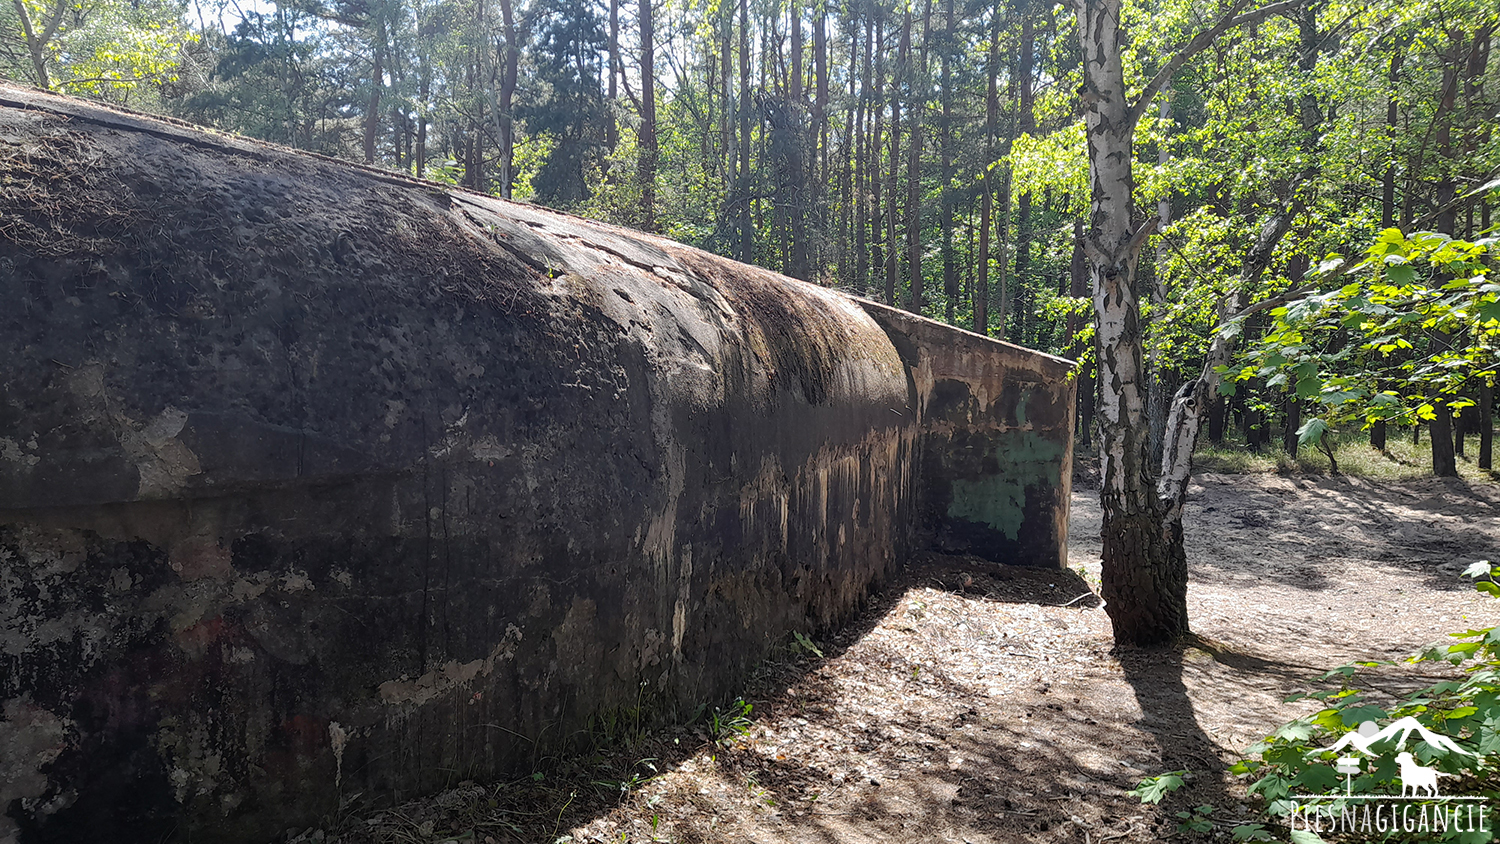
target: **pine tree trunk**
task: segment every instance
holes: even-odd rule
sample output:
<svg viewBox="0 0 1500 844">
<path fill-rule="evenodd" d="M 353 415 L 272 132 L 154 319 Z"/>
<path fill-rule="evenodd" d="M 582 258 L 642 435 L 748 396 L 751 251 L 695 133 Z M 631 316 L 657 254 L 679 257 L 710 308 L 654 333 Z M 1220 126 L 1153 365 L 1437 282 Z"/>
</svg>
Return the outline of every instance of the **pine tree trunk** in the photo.
<svg viewBox="0 0 1500 844">
<path fill-rule="evenodd" d="M 622 66 L 619 47 L 619 0 L 609 0 L 608 9 L 608 30 L 607 53 L 608 72 L 607 77 L 607 102 L 609 113 L 605 129 L 607 151 L 613 154 L 618 144 L 618 123 L 614 115 L 614 110 L 618 97 L 618 79 Z"/>
<path fill-rule="evenodd" d="M 428 123 L 426 105 L 430 98 L 431 68 L 429 57 L 424 52 L 420 60 L 419 87 L 420 102 L 424 105 L 419 111 L 413 166 L 414 175 L 419 178 L 424 177 L 427 157 L 427 143 Z"/>
<path fill-rule="evenodd" d="M 917 67 L 910 74 L 909 88 L 912 100 L 908 105 L 910 128 L 907 150 L 907 190 L 906 213 L 907 264 L 909 279 L 908 309 L 915 314 L 923 314 L 925 309 L 925 289 L 922 262 L 921 219 L 921 202 L 922 188 L 921 179 L 922 125 L 925 109 L 927 82 L 927 60 L 930 31 L 931 0 L 924 4 L 922 42 Z"/>
<path fill-rule="evenodd" d="M 377 25 L 377 35 L 374 47 L 370 94 L 365 114 L 363 144 L 364 161 L 367 165 L 375 162 L 376 140 L 378 133 L 380 100 L 384 85 L 386 42 L 384 25 L 381 23 Z"/>
<path fill-rule="evenodd" d="M 830 177 L 829 132 L 827 114 L 829 94 L 826 5 L 819 3 L 815 20 L 814 39 L 814 86 L 811 170 L 811 184 L 810 207 L 815 210 L 814 231 L 809 235 L 812 273 L 819 274 L 825 261 L 823 253 L 828 227 L 827 204 L 823 201 L 827 183 Z M 846 122 L 843 165 L 850 164 L 849 153 L 852 149 L 853 121 Z M 847 263 L 847 242 L 848 225 L 841 225 L 840 260 Z M 847 186 L 841 198 L 840 206 L 845 219 L 852 219 Z M 853 98 L 854 79 L 850 77 L 851 103 Z M 856 44 L 855 39 L 851 38 L 851 45 Z M 851 67 L 856 63 L 851 58 Z"/>
<path fill-rule="evenodd" d="M 999 112 L 998 79 L 1000 60 L 999 44 L 1001 31 L 1001 16 L 997 10 L 994 14 L 994 24 L 988 47 L 986 74 L 985 151 L 982 191 L 976 288 L 973 302 L 974 332 L 989 335 L 990 265 L 990 233 L 995 185 L 991 163 L 995 158 L 995 141 Z"/>
<path fill-rule="evenodd" d="M 641 229 L 651 232 L 656 230 L 655 204 L 656 198 L 655 185 L 659 151 L 658 147 L 654 69 L 654 25 L 652 0 L 639 0 L 639 14 L 641 89 L 641 125 L 639 131 L 639 153 L 637 173 L 641 194 Z"/>
<path fill-rule="evenodd" d="M 1008 240 L 1011 211 L 1011 173 L 1008 165 L 1001 165 L 999 184 L 997 191 L 1000 202 L 995 219 L 998 302 L 994 323 L 994 336 L 1001 340 L 1009 339 L 1007 328 L 1011 304 L 1012 285 L 1009 270 Z M 1014 125 L 1012 121 L 1012 135 L 1004 145 L 1006 151 L 1013 136 Z"/>
<path fill-rule="evenodd" d="M 854 152 L 856 168 L 855 177 L 853 220 L 854 232 L 854 271 L 853 290 L 858 295 L 864 295 L 868 284 L 867 221 L 869 213 L 867 184 L 870 174 L 867 157 L 869 153 L 869 139 L 866 134 L 869 118 L 871 58 L 873 35 L 873 23 L 867 21 L 864 30 L 862 63 L 857 49 L 851 49 L 851 81 L 856 75 L 853 65 L 858 64 L 858 76 L 860 84 L 855 132 L 857 142 Z"/>
<path fill-rule="evenodd" d="M 884 262 L 882 221 L 883 199 L 883 181 L 880 163 L 884 144 L 883 125 L 884 108 L 879 93 L 885 84 L 884 65 L 885 40 L 883 21 L 877 14 L 874 24 L 874 52 L 873 63 L 874 85 L 869 88 L 871 108 L 873 115 L 873 128 L 867 151 L 869 158 L 867 169 L 871 185 L 871 204 L 869 210 L 869 241 L 871 252 L 871 272 L 873 277 L 884 272 Z M 891 303 L 887 294 L 886 303 Z"/>
<path fill-rule="evenodd" d="M 902 83 L 909 75 L 909 64 L 912 18 L 909 8 L 904 16 L 896 67 L 893 72 L 891 85 L 890 148 L 886 216 L 886 302 L 893 306 L 899 306 L 897 291 L 899 283 L 900 245 L 897 235 L 898 203 L 898 178 L 901 168 L 900 148 L 901 126 L 900 116 L 901 110 L 900 92 Z"/>
<path fill-rule="evenodd" d="M 807 176 L 816 174 L 816 170 L 808 171 L 805 152 L 807 147 L 804 126 L 802 119 L 804 100 L 803 68 L 804 32 L 800 0 L 793 0 L 790 4 L 791 64 L 789 83 L 788 112 L 789 124 L 797 129 L 789 140 L 790 178 L 785 199 L 787 204 L 786 215 L 789 228 L 788 275 L 803 280 L 810 280 L 811 275 L 808 264 L 808 234 L 806 224 Z"/>
<path fill-rule="evenodd" d="M 1015 267 L 1011 283 L 1012 294 L 1011 299 L 1015 313 L 1015 327 L 1013 341 L 1022 344 L 1027 342 L 1026 324 L 1030 310 L 1029 295 L 1029 283 L 1032 233 L 1033 197 L 1029 191 L 1020 194 L 1017 203 Z M 1017 135 L 1030 134 L 1035 131 L 1034 105 L 1035 93 L 1033 82 L 1035 62 L 1035 38 L 1032 7 L 1029 0 L 1018 2 L 1018 12 L 1022 17 L 1017 79 L 1018 87 Z"/>
<path fill-rule="evenodd" d="M 513 103 L 517 82 L 520 51 L 519 35 L 514 19 L 512 0 L 500 0 L 500 4 L 505 41 L 497 106 L 500 129 L 500 142 L 498 182 L 502 197 L 511 199 L 513 183 L 514 133 Z"/>
<path fill-rule="evenodd" d="M 720 126 L 720 153 L 722 157 L 719 163 L 720 174 L 725 177 L 732 191 L 735 153 L 734 146 L 733 50 L 733 23 L 734 11 L 731 4 L 726 3 L 721 6 L 720 37 L 720 97 L 721 103 Z"/>
<path fill-rule="evenodd" d="M 953 200 L 951 186 L 953 174 L 951 87 L 952 83 L 951 54 L 955 23 L 954 12 L 954 0 L 944 0 L 944 33 L 941 58 L 941 123 L 940 130 L 941 198 L 941 215 L 943 280 L 945 303 L 944 310 L 946 322 L 954 323 L 955 306 L 959 297 L 957 268 L 955 262 L 953 238 Z"/>
<path fill-rule="evenodd" d="M 739 212 L 738 217 L 739 245 L 737 259 L 745 263 L 754 263 L 754 231 L 751 208 L 750 185 L 751 155 L 751 128 L 749 55 L 750 51 L 748 0 L 740 0 L 739 98 L 737 103 L 739 118 L 739 167 L 736 189 L 739 193 Z"/>
<path fill-rule="evenodd" d="M 1400 72 L 1405 56 L 1403 51 L 1399 49 L 1391 57 L 1388 70 L 1387 81 L 1389 88 L 1386 119 L 1386 137 L 1388 145 L 1388 156 L 1387 165 L 1382 178 L 1382 206 L 1381 229 L 1387 229 L 1395 226 L 1396 171 L 1397 153 L 1396 143 L 1399 114 L 1399 104 L 1396 94 L 1397 85 L 1400 81 Z"/>
</svg>

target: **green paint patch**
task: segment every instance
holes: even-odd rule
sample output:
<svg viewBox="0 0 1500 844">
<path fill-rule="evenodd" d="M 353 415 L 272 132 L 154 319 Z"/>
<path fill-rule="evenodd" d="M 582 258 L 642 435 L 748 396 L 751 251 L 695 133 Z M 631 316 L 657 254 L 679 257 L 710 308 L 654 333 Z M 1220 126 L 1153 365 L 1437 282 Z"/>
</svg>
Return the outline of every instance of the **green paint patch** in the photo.
<svg viewBox="0 0 1500 844">
<path fill-rule="evenodd" d="M 951 498 L 946 512 L 949 517 L 986 525 L 1013 540 L 1017 539 L 1023 521 L 1027 487 L 1040 484 L 1054 487 L 1060 483 L 1062 446 L 1030 431 L 1005 434 L 992 455 L 999 467 L 998 473 L 977 478 L 960 478 L 951 482 Z"/>
</svg>

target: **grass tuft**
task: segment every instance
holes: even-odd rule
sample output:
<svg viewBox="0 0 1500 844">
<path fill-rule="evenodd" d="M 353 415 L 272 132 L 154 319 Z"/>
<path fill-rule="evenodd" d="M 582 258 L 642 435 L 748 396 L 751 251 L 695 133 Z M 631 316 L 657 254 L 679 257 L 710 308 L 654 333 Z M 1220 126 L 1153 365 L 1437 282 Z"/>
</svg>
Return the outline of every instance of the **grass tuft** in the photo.
<svg viewBox="0 0 1500 844">
<path fill-rule="evenodd" d="M 1383 451 L 1371 448 L 1367 433 L 1340 434 L 1335 454 L 1341 474 L 1364 479 L 1387 481 L 1407 480 L 1432 476 L 1430 442 L 1424 430 L 1421 444 L 1413 445 L 1409 431 L 1395 431 L 1387 441 L 1387 448 Z M 1225 443 L 1215 444 L 1201 441 L 1194 455 L 1194 470 L 1233 474 L 1299 474 L 1330 475 L 1331 469 L 1328 457 L 1312 448 L 1302 448 L 1295 460 L 1285 453 L 1278 442 L 1264 446 L 1258 451 L 1249 450 L 1242 439 L 1226 438 Z M 1500 480 L 1500 473 L 1477 468 L 1478 438 L 1472 435 L 1467 442 L 1467 456 L 1457 458 L 1459 475 L 1466 480 L 1489 482 Z"/>
</svg>

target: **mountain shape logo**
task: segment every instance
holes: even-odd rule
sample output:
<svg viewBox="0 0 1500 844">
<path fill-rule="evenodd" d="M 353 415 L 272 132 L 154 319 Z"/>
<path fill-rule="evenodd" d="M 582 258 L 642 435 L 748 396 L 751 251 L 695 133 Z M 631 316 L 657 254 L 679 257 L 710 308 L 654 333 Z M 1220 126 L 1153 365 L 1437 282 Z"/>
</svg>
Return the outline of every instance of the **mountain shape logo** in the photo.
<svg viewBox="0 0 1500 844">
<path fill-rule="evenodd" d="M 1374 721 L 1364 721 L 1357 729 L 1348 733 L 1337 742 L 1325 750 L 1339 752 L 1351 747 L 1373 758 L 1381 755 L 1372 749 L 1373 745 L 1399 735 L 1396 747 L 1397 751 L 1404 751 L 1412 734 L 1416 732 L 1418 739 L 1433 749 L 1470 756 L 1477 755 L 1462 748 L 1450 738 L 1431 731 L 1420 724 L 1415 718 L 1409 716 L 1400 719 L 1381 730 Z"/>
</svg>

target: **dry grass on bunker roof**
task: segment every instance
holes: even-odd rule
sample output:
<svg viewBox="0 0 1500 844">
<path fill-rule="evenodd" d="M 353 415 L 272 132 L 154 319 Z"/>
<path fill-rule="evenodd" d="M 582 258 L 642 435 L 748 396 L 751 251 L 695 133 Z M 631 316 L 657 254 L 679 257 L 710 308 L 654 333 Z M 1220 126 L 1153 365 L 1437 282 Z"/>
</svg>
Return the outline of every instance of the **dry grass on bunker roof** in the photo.
<svg viewBox="0 0 1500 844">
<path fill-rule="evenodd" d="M 1209 803 L 1225 830 L 1252 814 L 1244 783 L 1224 771 L 1242 749 L 1307 709 L 1282 701 L 1328 668 L 1362 657 L 1406 654 L 1468 623 L 1494 623 L 1495 607 L 1471 590 L 1454 589 L 1457 566 L 1500 549 L 1500 490 L 1495 485 L 1433 479 L 1382 483 L 1345 478 L 1201 475 L 1188 504 L 1192 623 L 1203 641 L 1182 651 L 1112 651 L 1108 621 L 1097 600 L 1099 510 L 1095 491 L 1074 494 L 1070 571 L 999 567 L 974 559 L 930 556 L 917 562 L 852 625 L 825 639 L 784 649 L 745 690 L 749 713 L 725 705 L 688 725 L 649 732 L 592 758 L 539 768 L 537 776 L 500 784 L 466 784 L 391 811 L 353 813 L 338 830 L 305 833 L 343 842 L 946 842 L 1149 842 L 1194 839 L 1178 831 L 1177 811 Z M 1160 807 L 1144 806 L 1126 793 L 1146 776 L 1186 768 L 1190 784 Z M 1394 687 L 1413 682 L 1404 666 L 1378 679 Z"/>
</svg>

